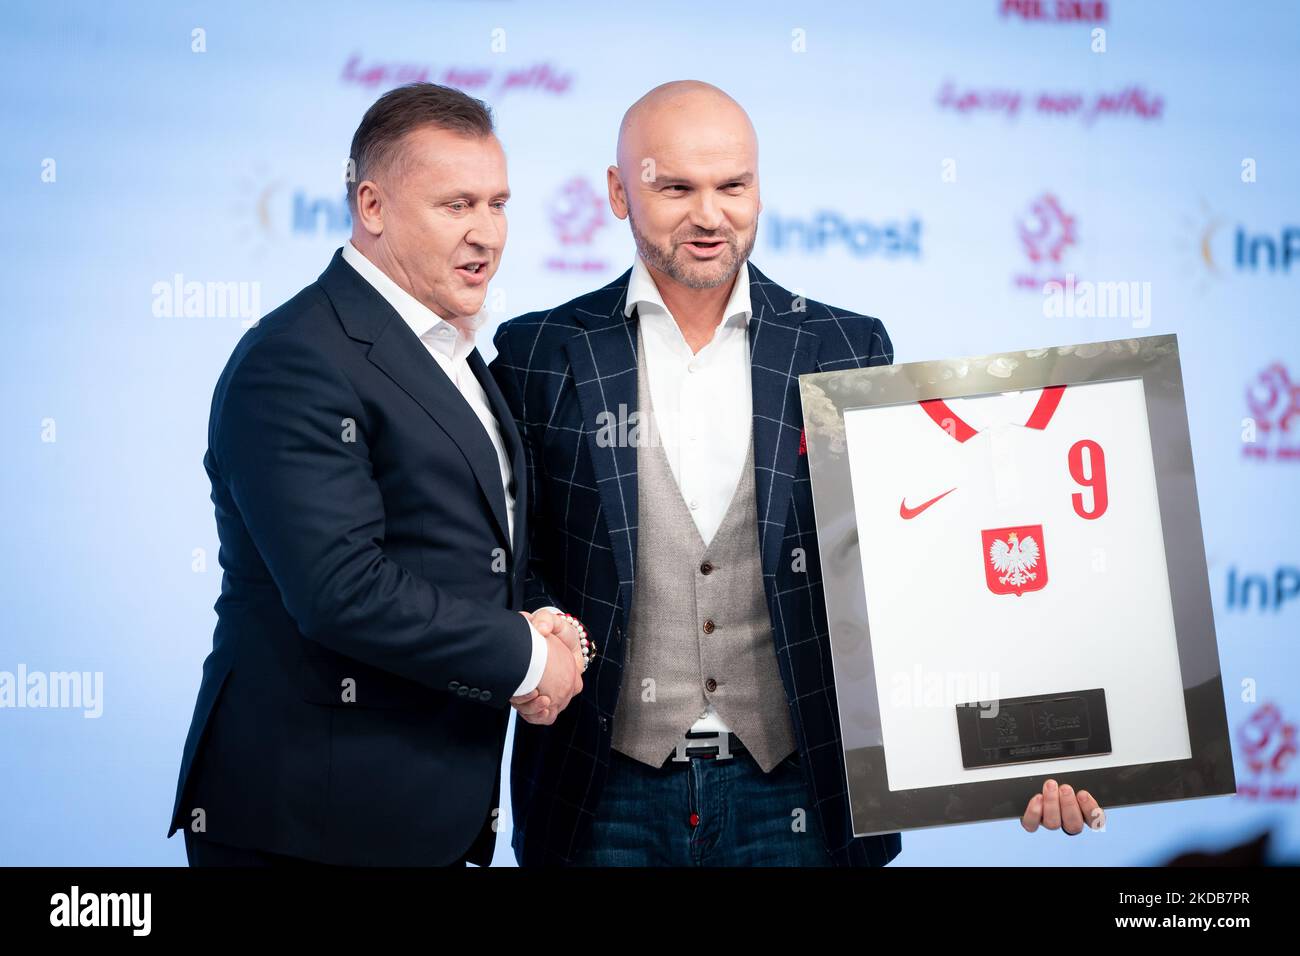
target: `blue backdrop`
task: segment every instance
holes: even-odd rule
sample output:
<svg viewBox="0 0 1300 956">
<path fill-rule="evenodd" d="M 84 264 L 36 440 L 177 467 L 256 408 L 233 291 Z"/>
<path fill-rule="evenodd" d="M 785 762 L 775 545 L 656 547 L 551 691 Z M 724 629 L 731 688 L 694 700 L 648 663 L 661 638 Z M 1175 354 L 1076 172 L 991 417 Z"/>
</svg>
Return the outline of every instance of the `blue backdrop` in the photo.
<svg viewBox="0 0 1300 956">
<path fill-rule="evenodd" d="M 1110 812 L 1107 829 L 1075 841 L 1023 833 L 1015 821 L 906 833 L 898 863 L 1157 863 L 1184 849 L 1222 847 L 1272 827 L 1281 853 L 1300 854 L 1296 725 L 1300 722 L 1300 547 L 1296 541 L 1300 468 L 1300 339 L 1295 330 L 1300 271 L 1300 112 L 1294 92 L 1300 11 L 1294 3 L 1043 0 L 745 5 L 743 13 L 674 0 L 640 5 L 378 1 L 365 4 L 10 3 L 0 24 L 1 158 L 9 212 L 2 239 L 6 336 L 0 352 L 0 517 L 0 864 L 172 864 L 184 861 L 182 842 L 163 838 L 221 577 L 203 459 L 211 387 L 243 328 L 316 277 L 349 231 L 341 177 L 351 135 L 364 109 L 386 88 L 418 78 L 455 84 L 492 104 L 511 165 L 510 241 L 488 302 L 501 321 L 606 283 L 631 264 L 632 241 L 603 198 L 621 112 L 652 85 L 689 76 L 722 85 L 750 111 L 760 136 L 763 209 L 754 261 L 775 280 L 817 299 L 884 318 L 901 361 L 1171 332 L 1179 334 L 1239 794 Z"/>
</svg>

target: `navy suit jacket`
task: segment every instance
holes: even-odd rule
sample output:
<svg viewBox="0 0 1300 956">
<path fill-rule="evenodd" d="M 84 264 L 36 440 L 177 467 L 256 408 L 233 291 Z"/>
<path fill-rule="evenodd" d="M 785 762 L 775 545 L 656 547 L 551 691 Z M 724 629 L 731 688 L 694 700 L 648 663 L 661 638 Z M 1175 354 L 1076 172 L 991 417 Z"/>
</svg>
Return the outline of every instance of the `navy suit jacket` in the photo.
<svg viewBox="0 0 1300 956">
<path fill-rule="evenodd" d="M 491 367 L 525 436 L 532 539 L 526 608 L 553 604 L 581 618 L 597 645 L 599 655 L 585 675 L 583 693 L 548 727 L 517 722 L 512 768 L 513 844 L 521 865 L 567 863 L 578 852 L 597 806 L 608 766 L 635 575 L 638 517 L 637 450 L 632 442 L 609 441 L 600 426 L 624 421 L 638 408 L 635 316 L 623 316 L 630 271 L 608 285 L 552 310 L 525 315 L 504 324 L 494 340 L 499 354 Z M 748 264 L 753 314 L 749 326 L 757 515 L 764 584 L 774 633 L 775 652 L 811 800 L 822 822 L 832 860 L 841 865 L 883 865 L 901 851 L 900 835 L 852 836 L 807 459 L 801 451 L 803 428 L 798 383 L 800 374 L 891 363 L 893 350 L 881 321 L 796 297 Z M 801 548 L 807 570 L 795 561 Z"/>
<path fill-rule="evenodd" d="M 497 453 L 469 405 L 398 313 L 338 254 L 317 280 L 243 336 L 219 379 L 212 403 L 205 466 L 211 481 L 224 572 L 215 633 L 185 746 L 169 834 L 202 821 L 208 840 L 339 864 L 434 864 L 490 858 L 510 697 L 528 669 L 533 641 L 520 608 L 526 570 L 527 491 L 522 447 L 508 409 L 477 351 L 468 359 L 501 422 L 517 479 L 515 540 L 511 543 Z"/>
</svg>

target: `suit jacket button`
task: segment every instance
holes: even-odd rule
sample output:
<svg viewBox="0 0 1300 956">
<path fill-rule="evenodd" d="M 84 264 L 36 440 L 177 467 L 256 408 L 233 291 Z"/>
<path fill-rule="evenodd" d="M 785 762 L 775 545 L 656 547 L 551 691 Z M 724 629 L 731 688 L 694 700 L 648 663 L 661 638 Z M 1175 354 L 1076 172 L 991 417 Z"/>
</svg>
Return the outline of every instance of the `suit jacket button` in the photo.
<svg viewBox="0 0 1300 956">
<path fill-rule="evenodd" d="M 459 682 L 453 680 L 449 683 L 448 688 L 451 692 L 456 692 L 460 686 Z"/>
<path fill-rule="evenodd" d="M 489 690 L 482 690 L 479 697 L 480 701 L 485 702 L 491 700 L 492 694 Z"/>
<path fill-rule="evenodd" d="M 457 691 L 458 696 L 464 697 L 468 695 L 469 689 L 466 685 L 460 685 Z"/>
<path fill-rule="evenodd" d="M 712 634 L 715 629 L 715 622 L 711 619 L 705 619 L 702 629 L 705 634 Z"/>
<path fill-rule="evenodd" d="M 477 688 L 472 688 L 469 692 L 468 697 L 471 699 L 478 699 L 480 695 L 480 690 Z"/>
<path fill-rule="evenodd" d="M 705 688 L 710 694 L 716 691 L 718 685 L 716 679 L 710 678 L 705 681 Z"/>
<path fill-rule="evenodd" d="M 701 564 L 699 571 L 703 575 L 709 575 L 715 569 L 713 563 L 706 561 Z"/>
</svg>

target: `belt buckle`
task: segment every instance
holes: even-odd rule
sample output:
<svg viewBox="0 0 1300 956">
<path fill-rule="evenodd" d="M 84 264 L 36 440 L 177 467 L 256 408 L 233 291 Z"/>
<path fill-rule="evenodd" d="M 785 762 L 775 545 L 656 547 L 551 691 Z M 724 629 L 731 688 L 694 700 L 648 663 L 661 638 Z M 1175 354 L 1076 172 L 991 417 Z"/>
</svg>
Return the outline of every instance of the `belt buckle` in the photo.
<svg viewBox="0 0 1300 956">
<path fill-rule="evenodd" d="M 730 749 L 730 733 L 717 733 L 710 735 L 692 738 L 684 735 L 677 743 L 671 760 L 675 762 L 687 762 L 690 758 L 688 751 L 692 749 L 703 749 L 717 745 L 718 753 L 714 755 L 703 754 L 698 756 L 705 756 L 711 759 L 722 760 L 732 759 L 734 755 Z"/>
</svg>

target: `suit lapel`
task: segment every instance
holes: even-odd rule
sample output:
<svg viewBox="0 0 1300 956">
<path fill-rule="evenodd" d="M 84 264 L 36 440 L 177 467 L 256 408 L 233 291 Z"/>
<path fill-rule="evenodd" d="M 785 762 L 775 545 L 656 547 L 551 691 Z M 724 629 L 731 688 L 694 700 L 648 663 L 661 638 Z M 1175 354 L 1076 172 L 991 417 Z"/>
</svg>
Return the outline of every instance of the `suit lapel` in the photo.
<svg viewBox="0 0 1300 956">
<path fill-rule="evenodd" d="M 752 316 L 749 327 L 756 491 L 762 566 L 765 579 L 772 580 L 781 559 L 780 551 L 791 501 L 792 485 L 803 426 L 797 377 L 816 370 L 818 337 L 800 333 L 798 312 L 779 312 L 775 305 L 787 305 L 794 298 L 765 279 L 754 267 L 750 266 Z"/>
<path fill-rule="evenodd" d="M 632 417 L 638 410 L 636 337 L 636 316 L 623 316 L 628 274 L 622 278 L 621 291 L 607 312 L 575 312 L 575 317 L 586 331 L 565 344 L 582 415 L 582 438 L 587 444 L 617 570 L 624 622 L 632 603 L 638 519 L 637 447 L 631 437 L 640 415 Z"/>
<path fill-rule="evenodd" d="M 521 554 L 526 536 L 526 519 L 528 512 L 526 463 L 522 441 L 512 414 L 494 379 L 476 348 L 469 355 L 467 363 L 487 395 L 492 412 L 500 426 L 511 468 L 515 498 L 515 531 L 512 552 L 517 555 Z"/>
<path fill-rule="evenodd" d="M 495 448 L 475 413 L 420 340 L 381 294 L 344 261 L 339 251 L 318 282 L 331 301 L 347 333 L 355 340 L 371 344 L 366 357 L 425 410 L 464 455 L 489 505 L 502 542 L 510 545 L 505 497 Z"/>
</svg>

